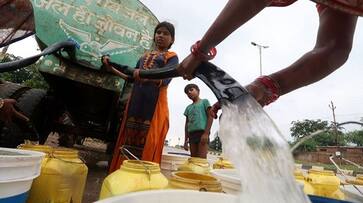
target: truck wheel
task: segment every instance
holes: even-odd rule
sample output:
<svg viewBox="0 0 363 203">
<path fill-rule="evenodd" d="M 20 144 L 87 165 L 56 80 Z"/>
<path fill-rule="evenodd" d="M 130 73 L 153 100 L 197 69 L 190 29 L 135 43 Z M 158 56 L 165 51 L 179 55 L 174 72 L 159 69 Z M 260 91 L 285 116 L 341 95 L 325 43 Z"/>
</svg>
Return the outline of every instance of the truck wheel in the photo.
<svg viewBox="0 0 363 203">
<path fill-rule="evenodd" d="M 26 87 L 19 84 L 7 82 L 0 84 L 0 98 L 11 98 L 16 99 L 22 94 L 26 91 L 30 89 L 29 87 Z"/>
<path fill-rule="evenodd" d="M 33 117 L 36 116 L 37 111 L 42 100 L 45 96 L 46 95 L 46 91 L 41 89 L 31 89 L 27 91 L 17 100 L 17 105 L 16 105 L 22 113 L 23 113 L 33 121 L 34 121 Z"/>
<path fill-rule="evenodd" d="M 48 136 L 51 131 L 51 123 L 56 112 L 56 110 L 52 101 L 51 97 L 47 96 L 46 90 L 38 89 L 30 89 L 21 96 L 17 101 L 17 105 L 18 109 L 28 117 L 35 128 L 33 129 L 32 133 L 36 133 L 37 133 L 38 139 L 41 144 L 45 142 Z M 35 132 L 34 129 L 38 129 Z"/>
</svg>

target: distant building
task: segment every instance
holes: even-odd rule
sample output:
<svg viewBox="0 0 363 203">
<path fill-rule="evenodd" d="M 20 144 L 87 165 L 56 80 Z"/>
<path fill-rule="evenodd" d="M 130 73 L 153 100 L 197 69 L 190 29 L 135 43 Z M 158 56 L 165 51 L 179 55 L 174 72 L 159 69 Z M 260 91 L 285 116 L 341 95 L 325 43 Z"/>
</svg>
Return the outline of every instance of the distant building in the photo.
<svg viewBox="0 0 363 203">
<path fill-rule="evenodd" d="M 340 146 L 318 146 L 316 152 L 302 152 L 294 154 L 295 159 L 298 160 L 310 162 L 326 163 L 329 164 L 331 163 L 329 159 L 330 156 L 340 152 L 342 158 L 346 159 L 355 163 L 362 165 L 363 163 L 363 147 Z M 338 163 L 344 163 L 344 161 L 338 158 L 333 159 L 340 162 Z"/>
</svg>

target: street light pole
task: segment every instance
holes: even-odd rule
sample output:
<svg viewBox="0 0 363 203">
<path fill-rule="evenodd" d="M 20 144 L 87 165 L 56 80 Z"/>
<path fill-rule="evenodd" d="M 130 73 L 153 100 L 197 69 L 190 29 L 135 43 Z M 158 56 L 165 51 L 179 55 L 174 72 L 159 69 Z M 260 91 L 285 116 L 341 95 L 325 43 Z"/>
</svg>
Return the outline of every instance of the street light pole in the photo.
<svg viewBox="0 0 363 203">
<path fill-rule="evenodd" d="M 269 48 L 269 46 L 261 45 L 254 42 L 251 42 L 252 45 L 257 47 L 259 50 L 259 57 L 260 67 L 259 65 L 260 73 L 260 77 L 262 74 L 262 48 Z"/>
</svg>

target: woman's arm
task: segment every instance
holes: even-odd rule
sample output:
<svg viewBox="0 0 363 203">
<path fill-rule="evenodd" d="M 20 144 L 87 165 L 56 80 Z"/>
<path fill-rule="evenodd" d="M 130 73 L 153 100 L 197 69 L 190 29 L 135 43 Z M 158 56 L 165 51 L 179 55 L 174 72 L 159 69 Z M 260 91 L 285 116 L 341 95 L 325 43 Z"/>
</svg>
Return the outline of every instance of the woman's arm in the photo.
<svg viewBox="0 0 363 203">
<path fill-rule="evenodd" d="M 217 45 L 239 27 L 245 23 L 271 3 L 272 0 L 229 0 L 225 7 L 205 34 L 201 40 L 196 53 L 200 52 L 205 54 L 209 53 L 210 50 Z M 201 62 L 201 59 L 193 54 L 189 54 L 182 62 L 177 68 L 180 75 L 185 79 L 189 80 L 193 78 L 193 74 L 198 66 Z"/>
<path fill-rule="evenodd" d="M 316 43 L 313 49 L 305 54 L 293 64 L 284 69 L 265 77 L 272 81 L 272 86 L 276 87 L 277 91 L 276 93 L 281 96 L 301 87 L 308 85 L 320 80 L 333 72 L 344 64 L 348 58 L 352 47 L 353 40 L 357 19 L 357 17 L 330 8 L 326 8 L 319 14 L 319 28 Z M 267 86 L 261 83 L 261 79 L 257 79 L 246 87 L 248 90 L 262 106 L 266 105 L 271 102 L 271 92 Z"/>
<path fill-rule="evenodd" d="M 270 76 L 280 85 L 280 95 L 282 95 L 299 88 L 310 84 L 320 80 L 333 72 L 344 64 L 348 59 L 352 46 L 353 40 L 357 19 L 357 17 L 333 9 L 327 8 L 319 15 L 319 26 L 316 44 L 314 48 L 288 67 L 273 74 Z"/>
<path fill-rule="evenodd" d="M 200 44 L 200 48 L 202 52 L 207 53 L 211 48 L 216 46 L 234 31 L 253 17 L 270 4 L 272 0 L 229 0 L 225 7 L 218 16 L 214 22 L 205 34 L 201 40 Z"/>
</svg>

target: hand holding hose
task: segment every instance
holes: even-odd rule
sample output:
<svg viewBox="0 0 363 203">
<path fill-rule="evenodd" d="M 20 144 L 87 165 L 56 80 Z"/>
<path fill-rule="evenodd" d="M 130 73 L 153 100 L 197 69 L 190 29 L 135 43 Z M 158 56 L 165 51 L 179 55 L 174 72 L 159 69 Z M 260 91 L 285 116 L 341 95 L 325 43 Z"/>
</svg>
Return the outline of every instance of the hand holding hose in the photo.
<svg viewBox="0 0 363 203">
<path fill-rule="evenodd" d="M 189 54 L 179 65 L 177 68 L 178 74 L 184 78 L 182 79 L 190 80 L 194 78 L 195 76 L 193 75 L 198 66 L 200 65 L 202 61 L 192 54 Z"/>
<path fill-rule="evenodd" d="M 267 105 L 277 100 L 280 95 L 280 87 L 279 85 L 272 77 L 268 76 L 261 76 L 254 80 L 253 82 L 246 86 L 246 88 L 248 91 L 256 100 L 262 107 Z"/>
<path fill-rule="evenodd" d="M 216 56 L 217 52 L 216 48 L 214 47 L 208 51 L 208 53 L 203 52 L 200 45 L 200 41 L 198 41 L 193 45 L 192 45 L 190 49 L 191 53 L 187 56 L 177 68 L 177 70 L 180 76 L 181 76 L 185 79 L 190 80 L 194 78 L 194 74 L 196 69 L 203 61 L 207 61 L 211 60 Z"/>
<path fill-rule="evenodd" d="M 105 55 L 101 57 L 101 59 L 103 66 L 101 67 L 105 68 L 106 71 L 118 76 L 124 79 L 124 80 L 128 80 L 129 78 L 129 76 L 128 76 L 115 68 L 110 64 L 110 57 L 109 55 Z"/>
</svg>

